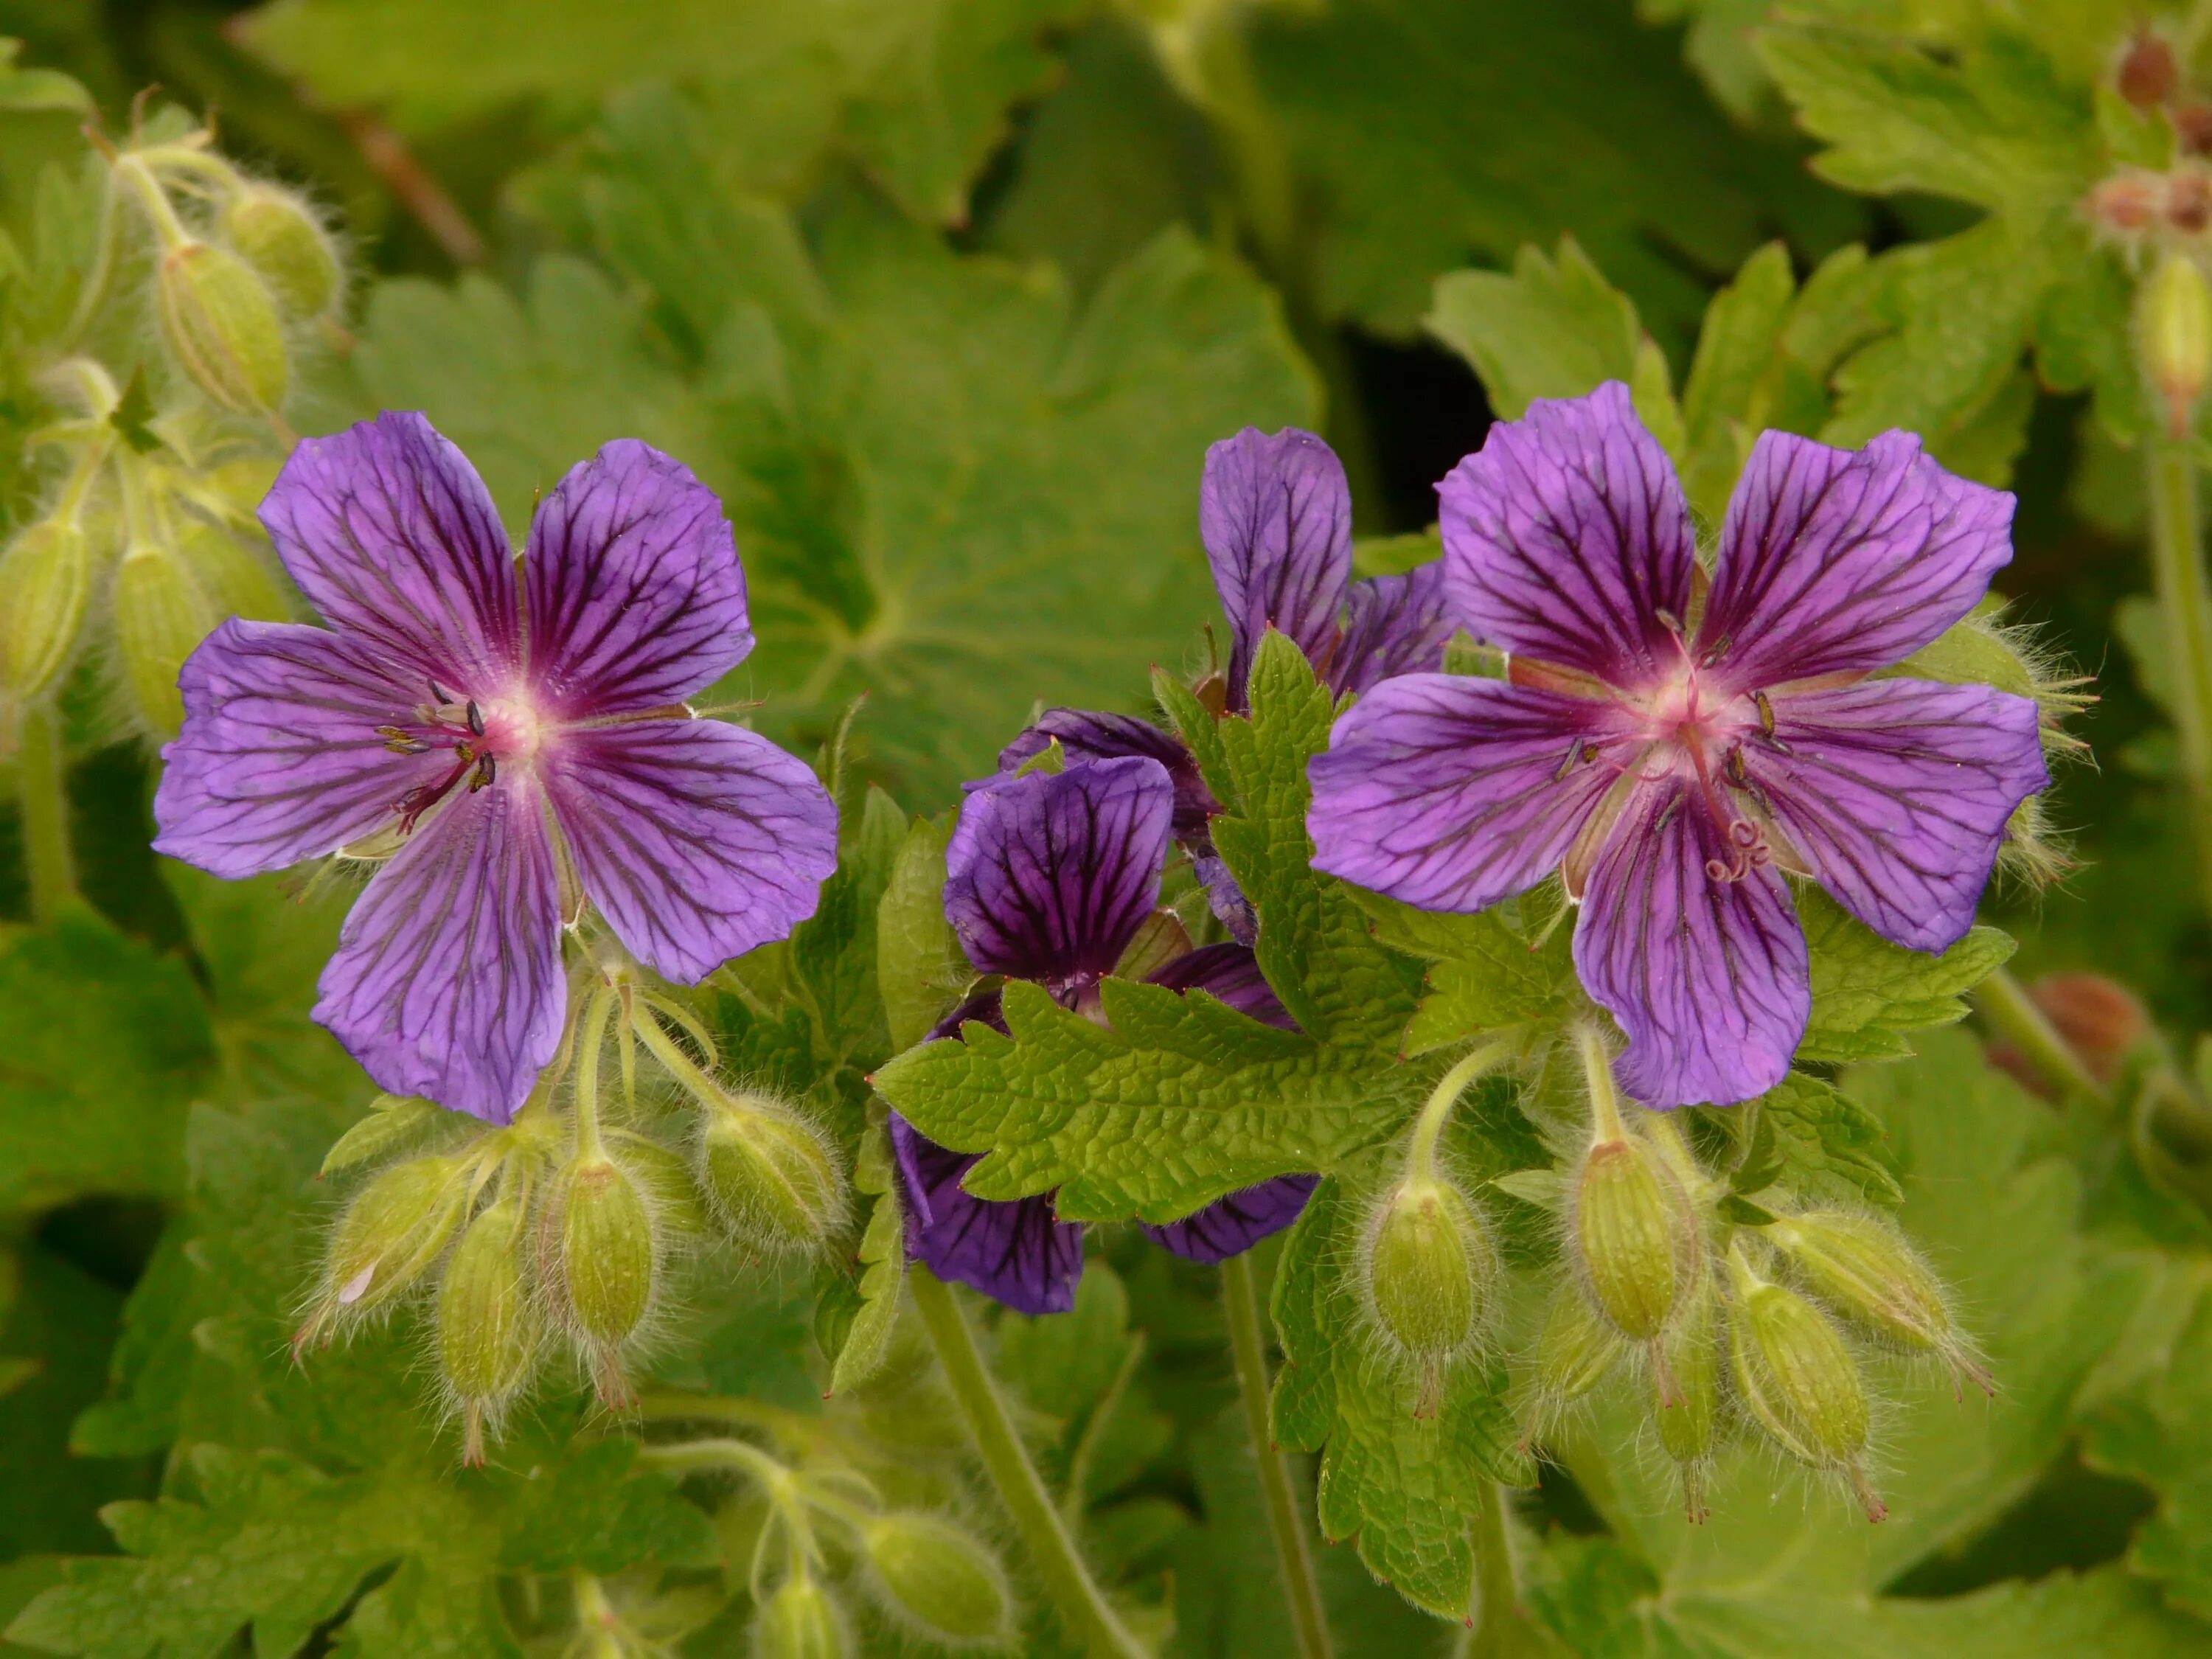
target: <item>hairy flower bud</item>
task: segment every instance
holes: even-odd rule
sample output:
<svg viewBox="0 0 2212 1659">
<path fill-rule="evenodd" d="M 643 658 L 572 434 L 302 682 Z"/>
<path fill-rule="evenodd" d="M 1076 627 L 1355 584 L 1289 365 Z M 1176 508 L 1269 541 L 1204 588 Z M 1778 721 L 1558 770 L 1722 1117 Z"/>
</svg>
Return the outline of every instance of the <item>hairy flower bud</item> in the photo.
<svg viewBox="0 0 2212 1659">
<path fill-rule="evenodd" d="M 270 564 L 230 530 L 199 519 L 186 519 L 178 532 L 178 551 L 210 601 L 217 619 L 236 617 L 264 621 L 285 620 L 291 610 L 283 586 Z"/>
<path fill-rule="evenodd" d="M 596 1386 L 609 1404 L 626 1403 L 630 1393 L 619 1365 L 618 1350 L 641 1325 L 651 1304 L 658 1249 L 651 1215 L 635 1182 L 622 1166 L 603 1155 L 574 1159 L 556 1176 L 548 1218 L 557 1241 L 557 1280 L 573 1326 L 593 1366 Z"/>
<path fill-rule="evenodd" d="M 826 1137 L 811 1123 L 774 1101 L 741 1094 L 708 1103 L 698 1146 L 697 1180 L 723 1224 L 738 1240 L 770 1253 L 817 1249 L 843 1224 L 849 1206 L 845 1179 Z"/>
<path fill-rule="evenodd" d="M 69 663 L 82 627 L 91 584 L 89 539 L 78 526 L 58 519 L 27 527 L 0 555 L 0 603 L 6 606 L 0 637 L 7 690 L 21 701 L 36 698 L 53 684 Z"/>
<path fill-rule="evenodd" d="M 1869 1407 L 1858 1367 L 1841 1336 L 1825 1315 L 1806 1299 L 1784 1286 L 1760 1281 L 1733 1255 L 1730 1261 L 1736 1296 L 1729 1329 L 1731 1373 L 1737 1394 L 1755 1422 L 1782 1450 L 1813 1468 L 1844 1473 L 1873 1522 L 1883 1519 L 1887 1511 L 1866 1480 L 1861 1463 L 1869 1435 Z"/>
<path fill-rule="evenodd" d="M 176 736 L 182 724 L 184 710 L 178 679 L 183 663 L 216 624 L 211 605 L 190 571 L 173 550 L 153 542 L 139 541 L 128 547 L 116 572 L 113 592 L 113 632 L 125 689 L 134 713 L 153 733 L 166 738 Z"/>
<path fill-rule="evenodd" d="M 1778 1219 L 1764 1230 L 1765 1236 L 1781 1249 L 1807 1289 L 1831 1310 L 1868 1335 L 1906 1353 L 1938 1355 L 1988 1389 L 1991 1385 L 1986 1371 L 1972 1361 L 1941 1282 L 1895 1228 L 1876 1218 L 1832 1211 L 1817 1211 Z"/>
<path fill-rule="evenodd" d="M 1491 1310 L 1499 1267 L 1486 1230 L 1463 1194 L 1447 1180 L 1409 1176 L 1393 1187 L 1370 1223 L 1368 1237 L 1366 1285 L 1376 1324 L 1394 1347 L 1422 1365 L 1425 1383 L 1416 1415 L 1432 1414 L 1439 1399 L 1443 1365 L 1475 1340 Z"/>
<path fill-rule="evenodd" d="M 2187 435 L 2212 368 L 2212 288 L 2194 259 L 2181 252 L 2169 251 L 2141 288 L 2137 307 L 2138 349 L 2144 370 L 2165 407 L 2169 436 L 2179 440 Z"/>
<path fill-rule="evenodd" d="M 249 416 L 272 416 L 284 401 L 289 384 L 289 361 L 276 302 L 260 276 L 238 255 L 215 244 L 187 240 L 163 254 L 156 278 L 157 309 L 165 338 L 179 367 L 213 402 L 234 413 Z"/>
<path fill-rule="evenodd" d="M 286 315 L 308 320 L 326 313 L 338 295 L 343 270 L 334 245 L 317 217 L 296 196 L 274 186 L 258 183 L 232 195 L 223 206 L 219 226 L 227 242 L 254 270 Z"/>
<path fill-rule="evenodd" d="M 526 1198 L 519 1184 L 513 1184 L 469 1224 L 456 1248 L 442 1282 L 437 1305 L 438 1356 L 444 1380 L 465 1414 L 464 1462 L 478 1466 L 483 1462 L 485 1424 L 495 1426 L 504 1407 L 528 1382 L 537 1365 L 542 1332 L 525 1256 Z"/>
<path fill-rule="evenodd" d="M 992 1641 L 1005 1632 L 1011 1608 L 1011 1596 L 1000 1564 L 981 1542 L 944 1518 L 912 1512 L 896 1512 L 871 1518 L 860 1530 L 862 1547 L 890 1607 L 914 1624 L 930 1640 L 949 1645 Z"/>
<path fill-rule="evenodd" d="M 1695 1524 L 1706 1519 L 1704 1490 L 1705 1467 L 1713 1450 L 1719 1401 L 1718 1297 L 1708 1274 L 1703 1274 L 1685 1297 L 1680 1312 L 1661 1340 L 1661 1362 L 1654 1372 L 1654 1419 L 1662 1446 L 1681 1469 L 1686 1519 Z"/>
<path fill-rule="evenodd" d="M 1658 1336 L 1676 1305 L 1685 1275 L 1690 1224 L 1675 1185 L 1651 1147 L 1636 1134 L 1595 1138 L 1586 1154 L 1572 1189 L 1571 1238 L 1585 1285 L 1595 1308 L 1621 1334 L 1637 1342 L 1650 1342 Z"/>
<path fill-rule="evenodd" d="M 408 1159 L 383 1171 L 360 1193 L 337 1222 L 325 1259 L 321 1292 L 294 1343 L 303 1347 L 336 1319 L 352 1320 L 386 1306 L 417 1281 L 447 1245 L 460 1224 L 467 1197 L 466 1174 L 459 1160 L 447 1156 Z"/>
<path fill-rule="evenodd" d="M 849 1647 L 842 1612 L 830 1595 L 810 1576 L 802 1573 L 785 1580 L 763 1604 L 753 1631 L 754 1659 L 842 1659 Z"/>
<path fill-rule="evenodd" d="M 619 1156 L 646 1200 L 659 1231 L 671 1239 L 695 1243 L 707 1236 L 708 1221 L 704 1206 L 696 1185 L 690 1164 L 675 1152 L 643 1135 L 618 1131 L 608 1138 L 619 1144 Z"/>
<path fill-rule="evenodd" d="M 1535 1382 L 1545 1399 L 1557 1404 L 1571 1403 L 1595 1388 L 1629 1350 L 1618 1334 L 1590 1308 L 1588 1299 L 1567 1285 L 1553 1295 L 1537 1344 Z"/>
</svg>

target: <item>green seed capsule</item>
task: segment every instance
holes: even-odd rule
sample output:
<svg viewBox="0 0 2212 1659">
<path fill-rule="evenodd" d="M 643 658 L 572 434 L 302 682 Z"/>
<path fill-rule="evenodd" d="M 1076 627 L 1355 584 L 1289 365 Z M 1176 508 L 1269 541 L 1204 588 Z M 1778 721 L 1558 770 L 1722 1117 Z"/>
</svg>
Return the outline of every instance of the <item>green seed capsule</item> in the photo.
<svg viewBox="0 0 2212 1659">
<path fill-rule="evenodd" d="M 754 1659 L 841 1659 L 849 1650 L 842 1612 L 826 1590 L 807 1575 L 786 1579 L 761 1607 L 753 1634 Z"/>
<path fill-rule="evenodd" d="M 651 1304 L 657 1253 L 653 1220 L 635 1182 L 621 1166 L 603 1156 L 569 1164 L 556 1177 L 551 1207 L 559 1241 L 559 1280 L 575 1331 L 590 1354 L 600 1394 L 611 1403 L 628 1401 L 629 1390 L 619 1364 L 617 1349 L 637 1330 Z"/>
<path fill-rule="evenodd" d="M 659 1231 L 671 1237 L 695 1241 L 704 1238 L 708 1231 L 707 1215 L 694 1182 L 691 1165 L 682 1157 L 642 1135 L 617 1131 L 608 1138 L 617 1143 L 621 1159 L 645 1196 Z"/>
<path fill-rule="evenodd" d="M 1834 1212 L 1813 1212 L 1780 1219 L 1763 1231 L 1795 1266 L 1807 1289 L 1842 1317 L 1867 1334 L 1909 1352 L 1949 1353 L 1960 1340 L 1941 1283 L 1892 1229 L 1875 1219 Z"/>
<path fill-rule="evenodd" d="M 475 1218 L 462 1234 L 441 1287 L 437 1311 L 440 1363 L 446 1382 L 464 1410 L 465 1424 L 465 1462 L 472 1465 L 483 1462 L 483 1432 L 487 1419 L 495 1423 L 502 1408 L 529 1381 L 537 1365 L 542 1333 L 524 1252 L 526 1208 L 524 1193 L 514 1186 Z"/>
<path fill-rule="evenodd" d="M 219 224 L 224 238 L 260 277 L 282 310 L 293 319 L 307 319 L 321 316 L 331 308 L 338 294 L 343 272 L 334 246 L 317 218 L 296 197 L 272 186 L 257 184 L 233 195 L 225 204 Z"/>
<path fill-rule="evenodd" d="M 156 278 L 157 309 L 166 341 L 179 366 L 213 402 L 237 414 L 271 416 L 282 406 L 289 389 L 289 362 L 276 304 L 259 276 L 236 253 L 207 242 L 187 241 L 169 250 L 162 258 Z"/>
<path fill-rule="evenodd" d="M 1681 1243 L 1687 1222 L 1650 1148 L 1633 1137 L 1598 1139 L 1589 1147 L 1573 1192 L 1573 1238 L 1589 1291 L 1598 1311 L 1623 1335 L 1635 1341 L 1656 1339 L 1675 1306 L 1681 1280 Z"/>
<path fill-rule="evenodd" d="M 1868 1448 L 1869 1407 L 1858 1369 L 1841 1336 L 1825 1316 L 1802 1297 L 1778 1285 L 1755 1283 L 1741 1288 L 1730 1324 L 1730 1368 L 1736 1391 L 1756 1423 L 1790 1455 L 1814 1468 L 1844 1472 L 1850 1476 L 1873 1521 L 1887 1512 L 1867 1485 L 1858 1462 Z"/>
<path fill-rule="evenodd" d="M 1414 1412 L 1420 1417 L 1432 1414 L 1439 1402 L 1444 1363 L 1472 1344 L 1490 1315 L 1498 1271 L 1497 1258 L 1486 1230 L 1464 1196 L 1447 1181 L 1409 1176 L 1392 1191 L 1370 1226 L 1367 1283 L 1375 1322 L 1390 1343 L 1423 1368 L 1423 1388 Z"/>
<path fill-rule="evenodd" d="M 283 620 L 291 613 L 283 586 L 269 563 L 234 532 L 199 519 L 186 520 L 178 533 L 178 551 L 210 599 L 217 618 L 236 617 L 264 621 Z"/>
<path fill-rule="evenodd" d="M 30 526 L 0 554 L 0 604 L 6 607 L 0 633 L 7 690 L 17 699 L 28 701 L 40 696 L 57 681 L 73 653 L 82 625 L 91 585 L 91 561 L 88 538 L 79 526 L 57 520 Z"/>
<path fill-rule="evenodd" d="M 773 1102 L 752 1097 L 732 1097 L 728 1103 L 708 1106 L 699 1146 L 698 1181 L 726 1229 L 739 1240 L 764 1250 L 815 1249 L 843 1223 L 848 1200 L 843 1176 L 825 1139 L 811 1124 Z"/>
<path fill-rule="evenodd" d="M 1590 1309 L 1587 1299 L 1568 1285 L 1553 1295 L 1538 1340 L 1535 1377 L 1540 1394 L 1554 1406 L 1569 1404 L 1595 1389 L 1628 1350 L 1620 1336 Z"/>
<path fill-rule="evenodd" d="M 983 1545 L 949 1522 L 921 1513 L 895 1513 L 872 1519 L 860 1532 L 864 1550 L 891 1605 L 934 1641 L 951 1644 L 988 1641 L 1001 1635 L 1006 1625 L 1012 1601 L 1002 1568 Z"/>
<path fill-rule="evenodd" d="M 189 569 L 172 550 L 150 542 L 138 542 L 127 549 L 117 570 L 113 592 L 113 630 L 125 689 L 134 712 L 155 735 L 167 738 L 177 735 L 185 712 L 178 679 L 184 663 L 217 623 L 212 607 Z"/>
<path fill-rule="evenodd" d="M 2196 407 L 2212 374 L 2212 288 L 2192 257 L 2175 249 L 2169 252 L 2139 289 L 2137 324 L 2141 359 L 2154 389 L 2165 404 L 2169 436 L 2179 439 L 2187 434 Z"/>
<path fill-rule="evenodd" d="M 337 1223 L 325 1261 L 323 1306 L 309 1321 L 309 1334 L 332 1317 L 353 1318 L 387 1304 L 417 1281 L 447 1245 L 459 1225 L 467 1195 L 465 1174 L 459 1160 L 444 1156 L 410 1159 L 384 1170 L 362 1191 Z"/>
</svg>

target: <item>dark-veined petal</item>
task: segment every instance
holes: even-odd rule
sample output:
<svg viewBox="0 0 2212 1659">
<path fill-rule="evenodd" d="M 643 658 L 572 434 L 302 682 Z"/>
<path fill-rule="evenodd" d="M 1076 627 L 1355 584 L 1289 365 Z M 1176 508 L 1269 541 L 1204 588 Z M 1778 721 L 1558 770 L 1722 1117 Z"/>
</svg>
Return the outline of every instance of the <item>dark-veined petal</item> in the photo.
<svg viewBox="0 0 2212 1659">
<path fill-rule="evenodd" d="M 1532 885 L 1556 866 L 1593 808 L 1618 778 L 1633 750 L 1613 705 L 1489 679 L 1421 673 L 1389 680 L 1373 689 L 1336 721 L 1328 749 L 1308 764 L 1313 794 L 1308 821 L 1319 869 L 1427 909 L 1473 913 Z"/>
<path fill-rule="evenodd" d="M 1654 1109 L 1748 1100 L 1780 1082 L 1807 1026 L 1810 1006 L 1808 949 L 1782 879 L 1771 867 L 1753 868 L 1740 880 L 1717 880 L 1706 872 L 1708 860 L 1730 858 L 1728 837 L 1692 790 L 1677 778 L 1638 787 L 1593 864 L 1574 940 L 1574 960 L 1584 988 L 1616 1019 L 1630 1040 L 1616 1073 L 1629 1094 Z"/>
<path fill-rule="evenodd" d="M 179 678 L 186 716 L 179 736 L 164 748 L 165 769 L 155 799 L 155 849 L 226 878 L 246 877 L 327 854 L 384 824 L 402 795 L 444 775 L 455 763 L 450 749 L 409 757 L 389 750 L 376 727 L 407 719 L 425 694 L 397 677 L 392 665 L 319 628 L 233 619 L 222 624 L 188 659 Z"/>
<path fill-rule="evenodd" d="M 393 1093 L 419 1095 L 495 1123 L 503 1123 L 522 1102 L 557 1045 L 565 1006 L 555 861 L 537 789 L 525 779 L 454 795 L 429 817 L 372 880 L 344 923 L 337 950 L 322 974 L 313 1018 L 333 1033 L 380 1086 Z"/>
<path fill-rule="evenodd" d="M 1437 560 L 1403 574 L 1354 582 L 1349 586 L 1345 628 L 1327 667 L 1329 684 L 1337 691 L 1364 692 L 1384 679 L 1410 673 L 1439 671 L 1454 625 L 1446 613 L 1443 563 Z"/>
<path fill-rule="evenodd" d="M 561 732 L 538 757 L 547 791 L 584 888 L 623 944 L 656 971 L 682 982 L 697 982 L 726 960 L 786 935 L 816 909 L 820 884 L 836 866 L 836 812 L 829 794 L 806 764 L 749 730 L 707 720 L 640 721 Z"/>
<path fill-rule="evenodd" d="M 1700 653 L 1717 653 L 1717 674 L 1744 690 L 1839 672 L 1872 670 L 1899 662 L 1961 618 L 1984 593 L 1993 574 L 2009 561 L 2014 496 L 1953 477 L 1923 453 L 1916 434 L 1886 432 L 1857 453 L 1836 449 L 1794 434 L 1770 430 L 1759 437 L 1729 502 L 1699 640 Z"/>
<path fill-rule="evenodd" d="M 1315 663 L 1333 646 L 1351 572 L 1351 501 L 1342 465 L 1326 443 L 1310 433 L 1290 428 L 1272 435 L 1250 427 L 1209 447 L 1200 489 L 1200 529 L 1217 587 L 1232 632 L 1228 692 L 1231 708 L 1243 708 L 1249 668 L 1267 626 L 1285 633 Z"/>
<path fill-rule="evenodd" d="M 1200 834 L 1218 805 L 1203 781 L 1193 756 L 1179 738 L 1144 720 L 1127 715 L 1060 708 L 1048 709 L 1001 750 L 998 763 L 1002 772 L 1014 770 L 1058 740 L 1071 763 L 1137 756 L 1152 758 L 1166 768 L 1175 788 L 1174 832 L 1179 838 Z M 988 780 L 966 786 L 972 792 Z"/>
<path fill-rule="evenodd" d="M 1572 668 L 1633 690 L 1653 684 L 1680 665 L 1681 648 L 1662 612 L 1680 623 L 1690 599 L 1694 541 L 1685 498 L 1667 455 L 1638 419 L 1626 386 L 1610 381 L 1581 398 L 1534 401 L 1522 420 L 1493 424 L 1480 452 L 1462 460 L 1438 488 L 1446 593 L 1452 617 L 1478 638 L 1516 654 Z"/>
<path fill-rule="evenodd" d="M 520 606 L 512 553 L 488 490 L 469 461 L 417 412 L 387 411 L 333 436 L 300 441 L 258 511 L 284 564 L 309 601 L 339 632 L 404 665 L 421 680 L 414 700 L 427 701 L 432 679 L 451 694 L 483 698 L 506 694 L 514 687 L 521 661 Z"/>
<path fill-rule="evenodd" d="M 537 510 L 525 560 L 532 693 L 542 714 L 572 719 L 680 703 L 735 666 L 752 648 L 744 581 L 731 530 L 718 499 L 680 462 L 636 440 L 619 440 L 572 469 Z"/>
<path fill-rule="evenodd" d="M 1050 1194 L 1005 1202 L 981 1200 L 964 1191 L 960 1180 L 981 1156 L 953 1152 L 927 1139 L 896 1112 L 890 1115 L 890 1129 L 907 1203 L 907 1251 L 941 1279 L 963 1283 L 1022 1314 L 1063 1313 L 1072 1309 L 1083 1265 L 1082 1226 L 1057 1221 Z"/>
<path fill-rule="evenodd" d="M 1771 815 L 1819 880 L 1850 913 L 1894 943 L 1934 952 L 1946 949 L 1967 932 L 1997 855 L 2008 820 L 2021 801 L 2049 784 L 2033 702 L 1985 686 L 1891 678 L 1774 699 L 1776 733 L 1786 754 L 1750 742 L 1743 750 L 1746 769 L 1763 793 Z"/>
<path fill-rule="evenodd" d="M 1094 979 L 1109 971 L 1157 902 L 1173 807 L 1173 788 L 1164 767 L 1149 758 L 1132 757 L 1072 766 L 1060 774 L 1003 775 L 969 795 L 947 852 L 945 911 L 974 965 L 981 971 L 1034 981 L 1057 991 L 1078 979 Z"/>
<path fill-rule="evenodd" d="M 1261 1022 L 1287 1030 L 1296 1030 L 1296 1024 L 1264 977 L 1252 948 L 1238 943 L 1220 943 L 1200 947 L 1170 961 L 1149 976 L 1148 982 L 1182 993 L 1202 989 L 1231 1007 Z"/>
</svg>

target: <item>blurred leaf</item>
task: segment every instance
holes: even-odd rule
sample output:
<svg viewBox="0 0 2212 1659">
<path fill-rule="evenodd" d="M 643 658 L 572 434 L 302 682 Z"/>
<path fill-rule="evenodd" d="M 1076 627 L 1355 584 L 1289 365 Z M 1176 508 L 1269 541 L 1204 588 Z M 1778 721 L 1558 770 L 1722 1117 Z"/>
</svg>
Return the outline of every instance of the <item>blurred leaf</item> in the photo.
<svg viewBox="0 0 2212 1659">
<path fill-rule="evenodd" d="M 895 1158 L 882 1105 L 872 1106 L 855 1160 L 853 1178 L 855 1192 L 872 1200 L 856 1255 L 861 1272 L 852 1291 L 850 1313 L 836 1343 L 823 1345 L 832 1362 L 830 1393 L 849 1393 L 870 1382 L 888 1361 L 902 1296 L 906 1264 L 904 1194 L 895 1171 Z"/>
<path fill-rule="evenodd" d="M 971 972 L 944 913 L 943 896 L 951 821 L 918 818 L 909 826 L 898 849 L 880 902 L 878 921 L 877 974 L 893 1051 L 902 1051 L 922 1039 L 945 1014 Z"/>
<path fill-rule="evenodd" d="M 72 76 L 54 69 L 19 66 L 15 61 L 21 49 L 21 41 L 0 38 L 0 112 L 58 112 L 87 117 L 93 112 L 92 99 L 83 86 Z"/>
</svg>

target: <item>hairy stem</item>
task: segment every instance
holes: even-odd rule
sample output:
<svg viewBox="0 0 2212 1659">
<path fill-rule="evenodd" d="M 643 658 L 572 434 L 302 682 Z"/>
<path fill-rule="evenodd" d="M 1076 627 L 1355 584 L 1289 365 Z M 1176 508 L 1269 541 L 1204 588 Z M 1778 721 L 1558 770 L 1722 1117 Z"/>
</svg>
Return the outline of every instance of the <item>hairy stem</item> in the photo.
<svg viewBox="0 0 2212 1659">
<path fill-rule="evenodd" d="M 2150 554 L 2159 610 L 2164 621 L 2172 706 L 2196 852 L 2199 901 L 2212 907 L 2212 597 L 2209 597 L 2203 558 L 2196 464 L 2186 443 L 2160 440 L 2149 445 Z"/>
<path fill-rule="evenodd" d="M 1009 1413 L 981 1356 L 967 1320 L 948 1286 L 918 1263 L 908 1275 L 915 1304 L 975 1449 L 1062 1622 L 1093 1659 L 1148 1659 L 1146 1650 L 1120 1621 L 1077 1553 L 1073 1540 L 1014 1428 Z"/>
<path fill-rule="evenodd" d="M 2075 1097 L 2109 1109 L 2111 1097 L 2013 975 L 2002 967 L 1989 975 L 1972 994 L 1978 1010 L 1992 1031 L 2015 1049 L 2043 1080 L 2061 1097 Z"/>
<path fill-rule="evenodd" d="M 1270 1379 L 1255 1278 L 1249 1252 L 1230 1257 L 1222 1263 L 1224 1312 L 1241 1398 L 1258 1468 L 1261 1486 L 1299 1655 L 1304 1659 L 1329 1659 L 1334 1651 L 1311 1552 L 1285 1462 L 1273 1444 L 1269 1419 Z"/>
<path fill-rule="evenodd" d="M 64 749 L 58 712 L 47 704 L 23 708 L 19 717 L 17 768 L 19 801 L 32 915 L 35 922 L 46 924 L 78 896 L 70 830 Z"/>
<path fill-rule="evenodd" d="M 1437 1150 L 1443 1127 L 1460 1097 L 1474 1081 L 1501 1066 L 1513 1054 L 1514 1043 L 1503 1038 L 1478 1047 L 1453 1066 L 1438 1082 L 1418 1117 L 1408 1150 L 1406 1173 L 1408 1180 L 1433 1181 L 1437 1175 Z"/>
<path fill-rule="evenodd" d="M 1504 1489 L 1493 1481 L 1484 1485 L 1482 1504 L 1469 1529 L 1474 1559 L 1474 1628 L 1465 1650 L 1470 1659 L 1504 1659 L 1524 1651 L 1526 1632 L 1518 1617 L 1519 1592 L 1506 1522 L 1507 1498 Z"/>
</svg>

